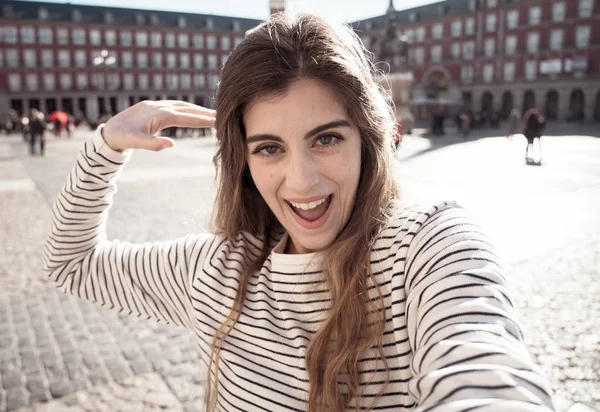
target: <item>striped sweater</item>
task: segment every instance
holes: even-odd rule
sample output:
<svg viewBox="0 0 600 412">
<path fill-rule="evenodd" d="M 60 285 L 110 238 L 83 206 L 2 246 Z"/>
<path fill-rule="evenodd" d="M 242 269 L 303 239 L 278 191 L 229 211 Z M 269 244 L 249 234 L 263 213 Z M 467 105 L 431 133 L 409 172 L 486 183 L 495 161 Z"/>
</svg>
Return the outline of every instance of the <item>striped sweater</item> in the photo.
<svg viewBox="0 0 600 412">
<path fill-rule="evenodd" d="M 460 207 L 450 202 L 426 208 L 408 204 L 377 238 L 371 254 L 371 269 L 384 297 L 386 318 L 382 349 L 389 368 L 389 383 L 378 399 L 386 369 L 368 352 L 359 363 L 363 407 L 376 400 L 374 410 L 395 411 L 553 411 L 548 387 L 529 356 L 517 321 L 498 257 L 488 238 Z M 45 245 L 44 270 L 62 291 L 135 316 L 180 325 L 194 331 L 203 360 L 207 361 L 213 334 L 229 313 L 239 282 L 243 259 L 258 256 L 262 241 L 244 232 L 231 239 L 208 234 L 194 234 L 172 241 L 138 244 L 106 239 L 106 222 L 117 178 L 132 152 L 118 153 L 107 147 L 98 129 L 82 148 L 53 209 L 52 228 Z M 220 362 L 218 408 L 224 411 L 303 411 L 307 409 L 308 383 L 305 360 L 307 344 L 326 315 L 329 299 L 320 268 L 320 254 L 288 255 L 282 253 L 287 236 L 273 242 L 272 252 L 250 281 L 240 319 L 223 346 Z M 368 292 L 377 297 L 373 284 Z"/>
</svg>

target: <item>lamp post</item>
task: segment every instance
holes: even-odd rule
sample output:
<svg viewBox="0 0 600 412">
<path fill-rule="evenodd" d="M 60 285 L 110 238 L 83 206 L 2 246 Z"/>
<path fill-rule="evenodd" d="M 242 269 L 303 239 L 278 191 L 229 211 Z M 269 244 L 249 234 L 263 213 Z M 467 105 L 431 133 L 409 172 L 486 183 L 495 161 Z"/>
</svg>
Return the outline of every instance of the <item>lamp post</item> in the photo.
<svg viewBox="0 0 600 412">
<path fill-rule="evenodd" d="M 98 67 L 103 66 L 103 82 L 105 93 L 104 99 L 105 103 L 105 107 L 107 102 L 106 101 L 107 97 L 106 92 L 108 89 L 108 67 L 116 63 L 116 56 L 110 56 L 108 50 L 104 49 L 100 51 L 100 55 L 95 57 L 93 61 L 94 66 Z"/>
</svg>

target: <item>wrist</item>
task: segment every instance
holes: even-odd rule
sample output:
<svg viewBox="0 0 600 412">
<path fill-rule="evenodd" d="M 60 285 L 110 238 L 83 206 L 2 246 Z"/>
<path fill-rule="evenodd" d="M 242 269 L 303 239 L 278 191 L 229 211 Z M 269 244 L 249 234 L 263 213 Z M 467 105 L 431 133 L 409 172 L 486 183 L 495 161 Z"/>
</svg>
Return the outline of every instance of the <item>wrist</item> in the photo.
<svg viewBox="0 0 600 412">
<path fill-rule="evenodd" d="M 121 153 L 123 153 L 124 150 L 122 150 L 112 147 L 108 142 L 105 136 L 105 133 L 106 123 L 104 124 L 99 126 L 101 136 L 104 142 L 111 150 Z"/>
</svg>

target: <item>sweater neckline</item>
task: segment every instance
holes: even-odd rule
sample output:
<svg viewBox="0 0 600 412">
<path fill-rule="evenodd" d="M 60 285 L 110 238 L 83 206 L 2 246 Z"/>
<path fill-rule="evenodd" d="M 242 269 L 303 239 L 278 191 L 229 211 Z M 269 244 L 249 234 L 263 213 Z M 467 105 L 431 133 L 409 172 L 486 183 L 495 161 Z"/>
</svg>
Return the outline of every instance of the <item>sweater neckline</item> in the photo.
<svg viewBox="0 0 600 412">
<path fill-rule="evenodd" d="M 294 254 L 284 253 L 286 247 L 289 239 L 287 231 L 272 250 L 271 255 L 272 270 L 279 271 L 289 272 L 290 270 L 298 272 L 316 271 L 320 271 L 320 265 L 323 256 L 322 252 L 315 252 L 300 254 Z"/>
</svg>

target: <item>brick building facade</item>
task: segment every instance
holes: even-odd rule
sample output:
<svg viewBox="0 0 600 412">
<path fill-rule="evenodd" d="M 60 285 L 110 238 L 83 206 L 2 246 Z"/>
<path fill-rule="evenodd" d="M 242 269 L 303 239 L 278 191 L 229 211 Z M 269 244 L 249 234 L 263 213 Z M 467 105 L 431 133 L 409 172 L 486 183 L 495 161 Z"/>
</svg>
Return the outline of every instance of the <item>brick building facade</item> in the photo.
<svg viewBox="0 0 600 412">
<path fill-rule="evenodd" d="M 0 11 L 0 115 L 12 108 L 21 113 L 35 107 L 47 113 L 57 109 L 75 113 L 80 112 L 93 120 L 103 113 L 115 113 L 141 100 L 159 98 L 180 99 L 211 107 L 219 70 L 232 48 L 242 40 L 245 31 L 259 24 L 259 20 L 209 15 L 64 4 L 17 1 L 4 1 Z"/>
<path fill-rule="evenodd" d="M 600 8 L 596 0 L 449 0 L 402 11 L 390 10 L 401 28 L 399 35 L 404 35 L 409 43 L 409 65 L 414 77 L 411 99 L 415 103 L 441 101 L 465 105 L 476 111 L 498 111 L 505 117 L 513 107 L 522 110 L 535 106 L 543 110 L 549 119 L 600 121 Z M 368 48 L 376 41 L 390 15 L 384 15 L 351 23 Z M 392 72 L 400 64 L 392 58 L 389 62 Z"/>
</svg>

